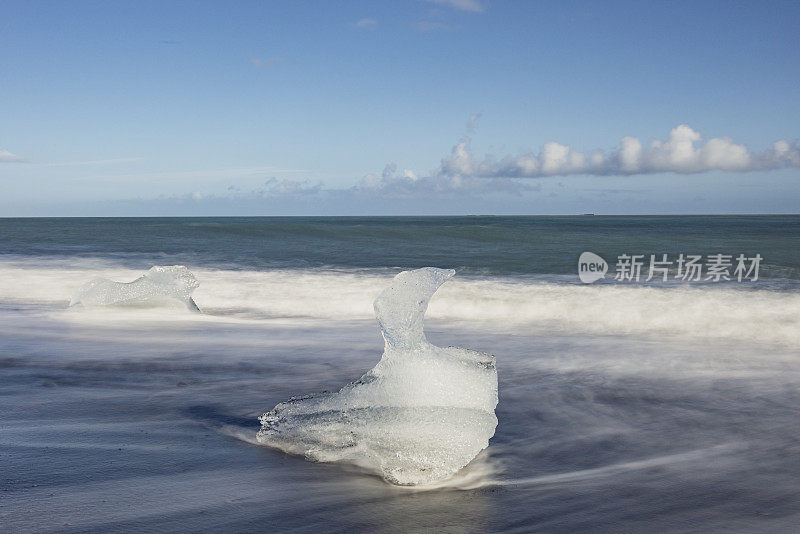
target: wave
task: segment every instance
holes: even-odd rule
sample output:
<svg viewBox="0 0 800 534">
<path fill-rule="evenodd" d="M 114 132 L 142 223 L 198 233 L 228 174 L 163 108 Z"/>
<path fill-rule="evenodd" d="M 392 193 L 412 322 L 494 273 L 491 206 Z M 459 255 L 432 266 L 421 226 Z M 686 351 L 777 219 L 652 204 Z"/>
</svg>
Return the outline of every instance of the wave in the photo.
<svg viewBox="0 0 800 534">
<path fill-rule="evenodd" d="M 757 344 L 776 344 L 800 348 L 800 296 L 797 292 L 757 289 L 741 284 L 715 285 L 679 285 L 664 287 L 607 284 L 586 286 L 564 282 L 562 277 L 485 277 L 456 278 L 440 290 L 430 304 L 427 316 L 428 321 L 466 322 L 473 328 L 512 333 L 521 331 L 554 335 L 581 333 L 600 335 L 672 336 L 695 339 L 720 339 Z M 208 315 L 251 320 L 298 318 L 373 321 L 372 301 L 398 270 L 279 269 L 264 271 L 202 269 L 189 266 L 201 282 L 193 297 Z M 56 263 L 41 261 L 0 261 L 0 302 L 41 303 L 66 308 L 71 295 L 82 285 L 93 278 L 132 279 L 140 274 L 139 270 L 116 266 L 103 261 L 83 259 Z"/>
</svg>

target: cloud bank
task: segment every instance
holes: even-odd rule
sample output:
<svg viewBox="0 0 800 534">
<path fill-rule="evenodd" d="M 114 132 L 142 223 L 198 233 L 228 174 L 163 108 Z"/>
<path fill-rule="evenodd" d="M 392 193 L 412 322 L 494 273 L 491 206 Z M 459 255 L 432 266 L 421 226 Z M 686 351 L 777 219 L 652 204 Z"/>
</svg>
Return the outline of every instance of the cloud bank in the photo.
<svg viewBox="0 0 800 534">
<path fill-rule="evenodd" d="M 327 188 L 324 183 L 301 180 L 270 178 L 259 188 L 244 193 L 236 186 L 229 187 L 227 197 L 233 199 L 314 199 L 372 201 L 376 199 L 424 199 L 428 201 L 495 197 L 522 198 L 543 190 L 540 185 L 524 178 L 577 175 L 618 176 L 659 173 L 693 174 L 711 171 L 734 171 L 738 172 L 800 167 L 800 148 L 784 140 L 775 142 L 770 149 L 756 153 L 726 137 L 713 138 L 703 142 L 700 134 L 685 124 L 672 129 L 666 141 L 654 139 L 646 146 L 636 137 L 623 137 L 618 148 L 605 152 L 599 149 L 586 153 L 574 150 L 569 146 L 554 142 L 547 142 L 537 154 L 531 151 L 519 155 L 497 158 L 490 155 L 479 161 L 472 154 L 469 137 L 463 138 L 441 162 L 439 167 L 421 175 L 410 169 L 403 169 L 394 163 L 387 164 L 381 173 L 368 173 L 351 187 Z M 470 116 L 467 131 L 474 129 L 481 113 Z"/>
<path fill-rule="evenodd" d="M 800 167 L 800 147 L 783 140 L 775 142 L 770 149 L 757 153 L 727 137 L 713 138 L 703 143 L 701 135 L 687 125 L 680 125 L 671 130 L 667 140 L 653 139 L 647 147 L 636 137 L 623 137 L 618 148 L 608 152 L 598 149 L 587 152 L 576 151 L 569 146 L 553 141 L 546 143 L 537 154 L 532 151 L 498 158 L 488 155 L 479 162 L 473 155 L 470 148 L 470 138 L 464 137 L 442 161 L 438 174 L 444 176 L 478 177 L 483 178 L 527 178 L 574 175 L 632 175 L 670 172 L 684 174 L 691 174 L 712 171 L 732 171 L 741 172 Z"/>
</svg>

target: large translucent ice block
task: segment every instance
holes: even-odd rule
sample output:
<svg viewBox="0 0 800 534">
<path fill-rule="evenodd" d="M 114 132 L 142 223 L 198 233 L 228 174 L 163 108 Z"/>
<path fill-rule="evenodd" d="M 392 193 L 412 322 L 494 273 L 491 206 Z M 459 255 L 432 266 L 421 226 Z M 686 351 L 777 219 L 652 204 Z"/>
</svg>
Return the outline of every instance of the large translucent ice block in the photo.
<svg viewBox="0 0 800 534">
<path fill-rule="evenodd" d="M 317 461 L 347 461 L 375 471 L 389 482 L 404 485 L 428 484 L 448 478 L 465 466 L 485 447 L 494 433 L 497 421 L 494 411 L 498 401 L 498 379 L 493 355 L 455 347 L 441 348 L 428 343 L 423 331 L 423 321 L 429 300 L 438 288 L 455 272 L 431 267 L 401 272 L 374 302 L 375 311 L 385 342 L 385 350 L 378 364 L 358 380 L 336 392 L 297 397 L 282 403 L 260 417 L 262 427 L 257 437 L 261 443 Z"/>
</svg>

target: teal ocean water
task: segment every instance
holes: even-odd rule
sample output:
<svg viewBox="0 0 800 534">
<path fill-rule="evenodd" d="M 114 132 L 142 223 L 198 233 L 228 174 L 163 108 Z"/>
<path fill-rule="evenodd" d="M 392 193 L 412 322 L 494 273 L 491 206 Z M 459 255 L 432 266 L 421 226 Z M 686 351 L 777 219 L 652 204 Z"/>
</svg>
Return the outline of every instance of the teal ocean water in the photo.
<svg viewBox="0 0 800 534">
<path fill-rule="evenodd" d="M 574 274 L 578 255 L 588 249 L 610 259 L 623 254 L 752 254 L 761 253 L 766 259 L 766 277 L 800 279 L 800 262 L 797 251 L 800 238 L 800 216 L 608 216 L 546 217 L 282 217 L 205 218 L 108 218 L 0 219 L 0 254 L 36 257 L 81 257 L 119 259 L 130 265 L 146 266 L 155 259 L 201 266 L 252 269 L 319 267 L 354 268 L 412 268 L 434 265 L 450 266 L 463 272 L 492 275 Z"/>
<path fill-rule="evenodd" d="M 220 532 L 430 532 L 600 532 L 795 531 L 800 521 L 800 257 L 800 216 L 248 218 L 140 218 L 0 219 L 0 530 L 15 532 Z M 259 414 L 292 396 L 341 388 L 374 366 L 384 349 L 371 308 L 373 299 L 398 271 L 425 266 L 456 269 L 456 274 L 433 297 L 426 318 L 426 334 L 435 345 L 465 347 L 495 354 L 499 379 L 498 428 L 487 449 L 455 478 L 432 488 L 399 488 L 351 465 L 312 463 L 256 444 Z M 84 283 L 98 277 L 130 282 L 154 265 L 185 265 L 201 283 L 193 296 L 202 314 L 175 307 L 69 308 L 70 300 Z M 697 254 L 706 266 L 714 254 L 730 256 L 729 279 L 683 279 L 677 258 Z M 589 250 L 610 264 L 605 278 L 588 285 L 578 279 L 578 257 Z M 622 255 L 642 255 L 641 279 L 615 280 L 615 265 Z M 734 273 L 737 256 L 760 259 L 758 275 L 738 281 Z M 670 260 L 666 283 L 659 275 L 646 282 L 650 255 Z"/>
</svg>

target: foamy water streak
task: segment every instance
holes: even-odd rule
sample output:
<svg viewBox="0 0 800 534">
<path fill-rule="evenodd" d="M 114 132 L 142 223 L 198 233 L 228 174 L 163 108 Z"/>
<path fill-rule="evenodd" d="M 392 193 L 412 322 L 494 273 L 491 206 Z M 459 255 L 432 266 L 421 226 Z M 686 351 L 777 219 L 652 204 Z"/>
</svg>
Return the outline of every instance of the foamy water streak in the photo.
<svg viewBox="0 0 800 534">
<path fill-rule="evenodd" d="M 457 278 L 442 288 L 430 304 L 427 317 L 434 320 L 469 321 L 476 327 L 508 332 L 540 328 L 550 333 L 581 333 L 617 335 L 673 335 L 692 338 L 728 339 L 759 344 L 773 343 L 800 348 L 800 294 L 787 291 L 745 290 L 743 286 L 684 285 L 667 287 L 626 285 L 574 285 L 552 280 L 505 277 L 482 279 Z M 202 284 L 195 294 L 197 304 L 207 313 L 256 319 L 298 317 L 345 320 L 369 320 L 373 318 L 372 302 L 394 270 L 375 271 L 302 269 L 258 271 L 196 269 L 189 266 Z M 71 295 L 87 281 L 99 277 L 122 280 L 136 278 L 142 271 L 114 266 L 104 261 L 84 259 L 66 262 L 0 261 L 0 300 L 68 304 Z"/>
<path fill-rule="evenodd" d="M 712 462 L 716 464 L 727 460 L 724 455 L 730 455 L 745 449 L 746 443 L 729 443 L 680 453 L 618 463 L 605 466 L 562 473 L 550 474 L 527 478 L 496 481 L 495 484 L 512 486 L 519 485 L 551 485 L 577 483 L 585 483 L 592 480 L 615 477 L 636 471 L 656 468 L 665 469 L 682 469 L 707 467 Z"/>
</svg>

